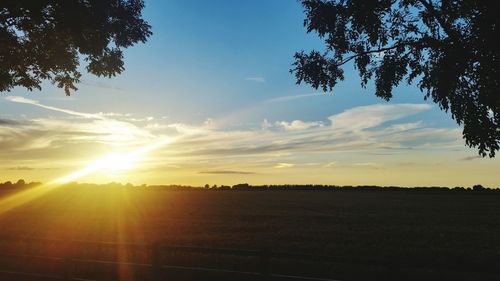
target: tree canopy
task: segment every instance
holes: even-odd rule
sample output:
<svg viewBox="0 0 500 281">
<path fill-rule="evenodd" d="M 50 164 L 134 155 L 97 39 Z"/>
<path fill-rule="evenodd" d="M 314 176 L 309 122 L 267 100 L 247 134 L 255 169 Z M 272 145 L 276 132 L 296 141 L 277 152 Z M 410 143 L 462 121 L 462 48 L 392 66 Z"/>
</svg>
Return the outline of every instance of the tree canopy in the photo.
<svg viewBox="0 0 500 281">
<path fill-rule="evenodd" d="M 375 95 L 386 100 L 391 100 L 393 89 L 401 83 L 416 84 L 424 94 L 425 99 L 432 99 L 442 110 L 449 111 L 458 124 L 463 125 L 463 136 L 468 146 L 477 147 L 481 155 L 493 157 L 500 147 L 500 49 L 498 45 L 500 21 L 498 1 L 468 0 L 331 0 L 301 0 L 306 16 L 304 24 L 308 32 L 315 32 L 325 40 L 326 47 L 325 51 L 297 52 L 291 71 L 295 76 L 298 84 L 303 82 L 323 91 L 331 91 L 339 81 L 344 79 L 343 67 L 351 61 L 359 73 L 363 88 L 373 78 L 375 85 Z"/>
<path fill-rule="evenodd" d="M 151 34 L 150 25 L 141 18 L 141 12 L 144 7 L 143 0 L 2 0 L 0 4 L 0 92 L 8 91 L 17 86 L 25 87 L 30 90 L 41 89 L 41 82 L 48 79 L 64 90 L 67 95 L 77 89 L 75 85 L 79 82 L 81 75 L 78 68 L 81 61 L 86 62 L 86 70 L 94 75 L 111 77 L 121 73 L 124 69 L 123 55 L 122 50 L 139 42 L 145 42 Z"/>
</svg>

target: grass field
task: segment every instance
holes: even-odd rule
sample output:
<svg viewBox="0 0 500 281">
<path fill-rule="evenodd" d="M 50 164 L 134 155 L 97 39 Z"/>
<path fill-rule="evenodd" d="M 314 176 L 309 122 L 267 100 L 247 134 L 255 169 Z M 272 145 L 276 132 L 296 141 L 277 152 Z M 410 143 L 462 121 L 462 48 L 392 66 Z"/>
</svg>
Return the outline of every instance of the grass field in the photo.
<svg viewBox="0 0 500 281">
<path fill-rule="evenodd" d="M 345 280 L 380 280 L 415 279 L 500 280 L 500 231 L 500 196 L 496 194 L 407 191 L 220 191 L 194 190 L 172 191 L 108 188 L 64 188 L 52 192 L 25 205 L 0 215 L 0 250 L 13 249 L 11 239 L 37 238 L 138 243 L 149 244 L 153 242 L 177 245 L 253 249 L 335 256 L 344 262 L 323 265 L 327 270 L 308 265 L 301 267 L 291 262 L 277 262 L 276 268 L 280 270 L 340 279 Z M 205 262 L 202 257 L 173 256 L 169 260 L 175 263 L 185 260 Z M 0 191 L 0 200 L 9 196 L 13 191 Z M 39 251 L 56 251 L 47 249 Z"/>
</svg>

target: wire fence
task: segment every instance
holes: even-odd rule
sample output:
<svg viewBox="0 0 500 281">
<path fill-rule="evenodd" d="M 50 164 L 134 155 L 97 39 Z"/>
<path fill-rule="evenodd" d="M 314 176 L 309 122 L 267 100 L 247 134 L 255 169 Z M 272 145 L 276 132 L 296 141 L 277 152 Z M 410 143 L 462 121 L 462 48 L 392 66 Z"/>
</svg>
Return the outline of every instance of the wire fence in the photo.
<svg viewBox="0 0 500 281">
<path fill-rule="evenodd" d="M 178 280 L 171 278 L 184 272 L 198 274 L 215 274 L 220 277 L 216 280 L 301 280 L 324 281 L 335 281 L 334 279 L 288 274 L 274 271 L 271 262 L 280 259 L 314 262 L 342 262 L 338 257 L 308 255 L 293 253 L 274 252 L 264 249 L 257 250 L 166 245 L 161 243 L 143 244 L 78 241 L 69 241 L 50 239 L 35 239 L 31 238 L 22 240 L 10 240 L 0 239 L 3 243 L 12 244 L 23 244 L 25 248 L 31 248 L 41 244 L 64 249 L 56 255 L 36 254 L 25 253 L 19 254 L 17 250 L 12 253 L 5 251 L 0 252 L 0 276 L 8 276 L 14 280 L 22 280 L 26 279 L 37 280 L 89 281 L 106 280 L 137 280 L 127 275 L 131 272 L 139 272 L 141 280 L 159 281 L 164 280 Z M 173 264 L 165 261 L 165 256 L 169 254 L 185 254 L 190 255 L 195 254 L 209 255 L 215 257 L 234 257 L 253 258 L 254 264 L 251 270 L 245 270 L 221 267 L 203 266 L 196 264 L 183 265 Z M 116 252 L 126 253 L 130 251 L 143 251 L 142 261 L 131 261 L 119 255 L 113 259 L 89 258 L 81 254 L 92 248 L 109 248 Z M 112 267 L 124 271 L 125 276 L 117 277 L 100 277 L 96 274 L 91 278 L 82 277 L 82 271 L 92 271 L 95 267 Z M 58 265 L 50 269 L 48 273 L 31 272 L 23 265 L 36 263 L 32 261 L 40 261 L 45 264 L 50 263 Z M 16 261 L 19 266 L 14 270 L 1 268 L 2 261 Z"/>
</svg>

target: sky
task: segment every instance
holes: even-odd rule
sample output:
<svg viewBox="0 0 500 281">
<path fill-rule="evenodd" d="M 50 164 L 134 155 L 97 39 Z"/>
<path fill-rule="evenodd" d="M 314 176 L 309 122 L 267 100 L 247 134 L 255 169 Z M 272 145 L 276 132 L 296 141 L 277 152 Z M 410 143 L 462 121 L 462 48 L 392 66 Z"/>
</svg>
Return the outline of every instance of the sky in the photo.
<svg viewBox="0 0 500 281">
<path fill-rule="evenodd" d="M 238 1 L 148 0 L 143 17 L 152 25 L 153 36 L 146 42 L 125 50 L 125 72 L 110 79 L 84 74 L 78 91 L 67 98 L 62 90 L 47 82 L 42 85 L 43 90 L 30 92 L 20 87 L 0 95 L 0 181 L 23 179 L 30 181 L 129 182 L 135 184 L 182 184 L 189 185 L 250 183 L 255 184 L 325 184 L 348 185 L 449 186 L 470 186 L 476 184 L 500 188 L 500 159 L 479 158 L 476 150 L 465 146 L 460 127 L 431 101 L 425 101 L 416 86 L 401 85 L 394 90 L 394 98 L 388 102 L 375 97 L 372 82 L 365 88 L 360 87 L 360 79 L 351 64 L 346 66 L 345 80 L 329 93 L 324 93 L 307 85 L 296 85 L 293 75 L 289 73 L 295 51 L 323 50 L 325 44 L 313 33 L 308 35 L 303 25 L 304 13 L 298 1 Z"/>
</svg>

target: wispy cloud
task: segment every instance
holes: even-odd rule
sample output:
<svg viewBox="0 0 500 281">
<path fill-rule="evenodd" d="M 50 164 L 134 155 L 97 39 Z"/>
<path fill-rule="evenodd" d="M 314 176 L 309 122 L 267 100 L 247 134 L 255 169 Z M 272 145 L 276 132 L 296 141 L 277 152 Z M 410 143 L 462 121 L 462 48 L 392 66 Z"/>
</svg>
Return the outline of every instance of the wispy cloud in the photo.
<svg viewBox="0 0 500 281">
<path fill-rule="evenodd" d="M 0 126 L 4 125 L 8 125 L 10 126 L 19 124 L 19 122 L 14 120 L 6 119 L 0 119 Z"/>
<path fill-rule="evenodd" d="M 295 120 L 290 122 L 284 121 L 276 121 L 275 126 L 283 128 L 285 130 L 291 131 L 308 129 L 316 127 L 322 127 L 323 123 L 320 121 L 309 121 L 311 122 L 299 120 Z"/>
<path fill-rule="evenodd" d="M 416 121 L 418 122 L 414 122 L 399 124 L 391 125 L 391 126 L 387 128 L 389 131 L 406 131 L 416 129 L 422 127 L 423 123 L 422 121 Z"/>
<path fill-rule="evenodd" d="M 199 128 L 199 133 L 194 127 L 187 131 L 193 132 L 189 135 L 183 134 L 182 130 L 177 131 L 184 136 L 171 145 L 170 156 L 204 159 L 244 159 L 240 161 L 256 161 L 265 157 L 276 160 L 274 163 L 287 163 L 284 165 L 272 164 L 276 167 L 287 167 L 288 162 L 280 161 L 285 156 L 311 155 L 311 153 L 319 153 L 323 154 L 341 152 L 372 154 L 378 151 L 403 151 L 407 153 L 409 149 L 429 148 L 428 144 L 432 144 L 432 148 L 462 146 L 459 128 L 434 128 L 426 127 L 421 121 L 395 124 L 388 126 L 384 124 L 428 110 L 429 106 L 417 104 L 385 105 L 376 104 L 371 106 L 357 107 L 329 117 L 329 124 L 318 121 L 279 121 L 271 122 L 264 120 L 262 129 L 233 130 L 229 131 Z M 283 128 L 290 126 L 301 129 L 292 130 Z M 393 109 L 395 116 L 387 113 Z M 357 114 L 364 118 L 356 118 Z M 347 119 L 348 115 L 355 116 Z"/>
<path fill-rule="evenodd" d="M 52 148 L 68 145 L 97 143 L 119 145 L 134 145 L 146 142 L 156 137 L 148 131 L 130 122 L 118 120 L 116 118 L 124 118 L 130 116 L 113 113 L 87 113 L 43 104 L 36 100 L 26 98 L 18 96 L 7 96 L 6 100 L 16 103 L 20 103 L 35 106 L 49 110 L 68 114 L 69 118 L 37 118 L 22 122 L 16 121 L 1 122 L 0 124 L 3 128 L 0 132 L 0 148 L 10 151 L 24 151 L 32 149 Z"/>
<path fill-rule="evenodd" d="M 418 164 L 415 162 L 401 162 L 397 164 L 400 166 L 414 166 Z"/>
<path fill-rule="evenodd" d="M 484 157 L 477 155 L 473 156 L 468 156 L 460 159 L 460 160 L 465 161 L 470 161 L 478 159 L 482 159 Z"/>
<path fill-rule="evenodd" d="M 34 168 L 25 166 L 18 166 L 16 167 L 11 167 L 6 170 L 10 170 L 23 171 L 29 171 L 34 170 Z"/>
<path fill-rule="evenodd" d="M 417 113 L 431 109 L 433 107 L 428 104 L 374 104 L 376 105 L 361 106 L 346 110 L 343 112 L 329 117 L 332 127 L 336 129 L 353 130 L 361 130 L 376 127 L 386 122 L 396 120 L 405 117 L 413 115 Z"/>
<path fill-rule="evenodd" d="M 377 104 L 369 106 L 356 107 L 328 117 L 330 124 L 326 124 L 321 121 L 286 120 L 271 122 L 264 120 L 265 132 L 255 128 L 249 128 L 245 130 L 220 130 L 212 124 L 217 121 L 210 120 L 198 126 L 179 123 L 167 123 L 163 119 L 141 125 L 110 119 L 86 121 L 43 119 L 32 120 L 30 124 L 20 128 L 2 131 L 5 140 L 11 138 L 11 146 L 18 146 L 20 139 L 32 140 L 28 147 L 48 147 L 56 141 L 60 144 L 67 143 L 84 142 L 133 144 L 153 139 L 159 135 L 179 136 L 178 140 L 170 145 L 175 150 L 169 154 L 183 155 L 187 157 L 217 157 L 224 156 L 228 157 L 269 155 L 296 153 L 345 151 L 387 149 L 398 149 L 419 144 L 419 140 L 433 137 L 435 141 L 440 139 L 435 137 L 436 132 L 444 142 L 458 136 L 456 130 L 425 128 L 421 122 L 400 123 L 376 130 L 368 130 L 380 125 L 427 110 L 429 106 L 425 104 L 408 104 L 384 105 Z M 0 146 L 6 145 L 4 140 Z M 9 137 L 17 134 L 16 138 Z"/>
<path fill-rule="evenodd" d="M 331 162 L 328 162 L 321 167 L 326 168 L 331 168 L 335 167 L 336 168 L 357 167 L 362 168 L 377 169 L 381 169 L 382 167 L 383 166 L 379 163 L 371 162 L 356 162 L 352 163 L 352 162 L 343 163 L 335 161 Z"/>
<path fill-rule="evenodd" d="M 371 168 L 376 169 L 381 169 L 382 167 L 379 163 L 369 162 L 361 162 L 359 163 L 353 163 L 349 165 L 354 166 L 355 166 Z"/>
<path fill-rule="evenodd" d="M 321 93 L 309 93 L 307 94 L 303 94 L 295 95 L 285 96 L 269 99 L 265 102 L 284 102 L 299 99 L 316 96 L 322 96 L 327 95 L 329 94 Z"/>
<path fill-rule="evenodd" d="M 173 140 L 167 147 L 159 149 L 150 155 L 149 160 L 143 163 L 143 171 L 150 167 L 174 167 L 178 171 L 189 171 L 193 174 L 231 175 L 260 173 L 270 167 L 284 170 L 288 168 L 304 169 L 310 167 L 304 163 L 320 163 L 314 167 L 329 167 L 369 169 L 379 169 L 383 167 L 368 156 L 381 151 L 402 152 L 408 153 L 410 147 L 415 151 L 422 149 L 463 146 L 460 128 L 433 128 L 420 121 L 408 120 L 410 116 L 427 110 L 431 107 L 426 104 L 375 104 L 368 106 L 355 107 L 330 116 L 325 116 L 323 120 L 264 120 L 262 127 L 227 128 L 220 126 L 217 119 L 209 119 L 199 124 L 171 123 L 168 119 L 139 117 L 122 114 L 85 113 L 44 105 L 40 107 L 70 114 L 69 118 L 38 118 L 16 123 L 12 122 L 2 122 L 0 133 L 0 159 L 50 159 L 43 162 L 57 161 L 68 162 L 67 158 L 80 159 L 98 156 L 109 151 L 122 148 L 126 150 L 150 143 L 157 139 L 166 136 Z M 338 158 L 338 153 L 360 156 L 355 160 L 346 161 Z M 19 102 L 40 106 L 38 101 L 15 98 L 9 98 L 14 102 Z M 2 166 L 7 167 L 26 164 L 11 162 Z M 336 161 L 321 161 L 318 156 Z"/>
<path fill-rule="evenodd" d="M 295 164 L 291 163 L 279 163 L 275 165 L 274 168 L 280 169 L 287 168 L 291 168 L 295 166 Z"/>
<path fill-rule="evenodd" d="M 263 77 L 259 76 L 256 76 L 252 77 L 246 77 L 245 80 L 254 82 L 258 83 L 262 83 L 266 82 L 266 79 Z"/>
<path fill-rule="evenodd" d="M 198 173 L 203 174 L 238 174 L 243 175 L 256 174 L 255 172 L 241 171 L 223 170 L 213 170 L 209 171 L 201 171 Z"/>
<path fill-rule="evenodd" d="M 5 98 L 5 99 L 12 102 L 32 105 L 46 109 L 59 112 L 65 113 L 70 115 L 77 116 L 85 118 L 100 119 L 104 119 L 104 117 L 97 114 L 86 113 L 70 110 L 57 107 L 50 106 L 42 104 L 38 101 L 26 98 L 19 96 L 9 96 Z"/>
<path fill-rule="evenodd" d="M 81 84 L 94 87 L 111 90 L 123 91 L 123 88 L 122 88 L 115 86 L 99 81 L 87 80 L 85 79 L 81 81 Z"/>
<path fill-rule="evenodd" d="M 323 165 L 323 168 L 328 168 L 337 166 L 339 164 L 335 161 L 330 161 L 332 162 L 329 162 Z"/>
</svg>

